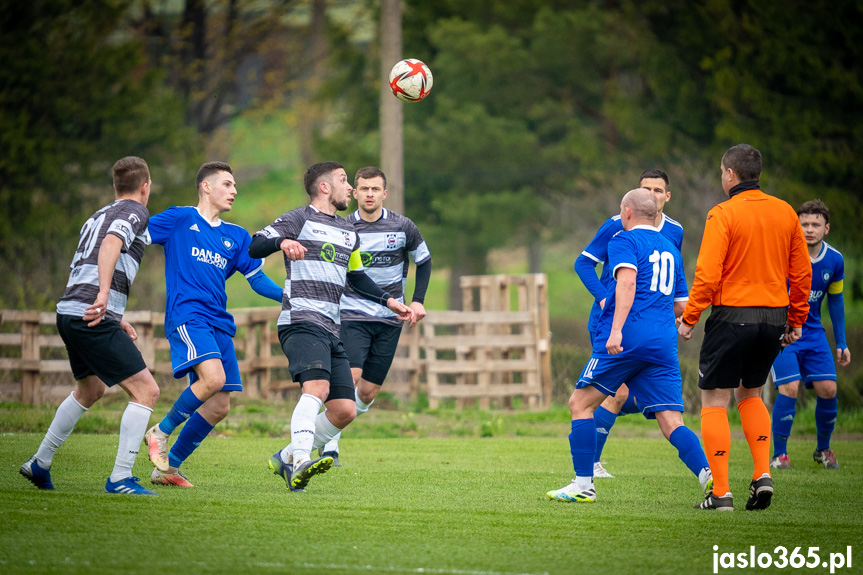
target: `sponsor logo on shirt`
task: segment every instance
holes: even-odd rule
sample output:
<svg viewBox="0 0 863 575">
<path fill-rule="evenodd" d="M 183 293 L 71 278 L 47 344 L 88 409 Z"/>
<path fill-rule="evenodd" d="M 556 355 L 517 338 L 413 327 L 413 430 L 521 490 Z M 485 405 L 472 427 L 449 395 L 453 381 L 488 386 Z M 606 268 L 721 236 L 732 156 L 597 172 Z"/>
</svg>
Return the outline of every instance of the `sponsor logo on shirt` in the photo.
<svg viewBox="0 0 863 575">
<path fill-rule="evenodd" d="M 337 263 L 347 265 L 351 255 L 338 252 L 332 243 L 327 243 L 322 246 L 320 255 L 323 260 L 332 263 L 339 262 Z"/>
<path fill-rule="evenodd" d="M 195 222 L 189 229 L 198 232 L 200 232 L 200 230 Z"/>
<path fill-rule="evenodd" d="M 225 257 L 218 253 L 211 252 L 210 250 L 203 249 L 196 247 L 192 247 L 191 254 L 197 261 L 206 263 L 214 266 L 220 269 L 225 269 L 227 265 L 228 261 Z"/>
<path fill-rule="evenodd" d="M 810 290 L 809 302 L 815 302 L 820 300 L 823 296 L 824 291 L 818 290 Z"/>
</svg>

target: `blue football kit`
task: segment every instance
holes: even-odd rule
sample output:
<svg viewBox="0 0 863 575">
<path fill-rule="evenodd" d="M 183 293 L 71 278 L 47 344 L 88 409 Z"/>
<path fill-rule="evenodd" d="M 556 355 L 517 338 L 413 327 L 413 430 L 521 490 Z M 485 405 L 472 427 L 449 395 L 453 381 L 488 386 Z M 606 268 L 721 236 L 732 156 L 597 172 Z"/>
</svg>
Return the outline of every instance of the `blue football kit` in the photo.
<svg viewBox="0 0 863 575">
<path fill-rule="evenodd" d="M 844 285 L 844 260 L 840 252 L 823 241 L 821 249 L 815 258 L 810 258 L 812 265 L 812 283 L 809 300 L 809 313 L 803 326 L 801 338 L 781 351 L 772 365 L 771 376 L 776 387 L 801 380 L 807 388 L 812 388 L 815 381 L 837 381 L 833 349 L 830 345 L 821 321 L 821 309 L 825 296 L 832 323 L 836 349 L 846 350 L 843 289 Z M 774 447 L 774 459 L 784 456 L 786 461 L 779 461 L 778 466 L 789 465 L 787 457 L 787 443 L 796 413 L 796 398 L 778 393 L 774 402 L 772 413 L 772 428 Z M 838 397 L 826 398 L 819 395 L 816 399 L 815 413 L 817 442 L 816 447 L 816 461 L 823 462 L 819 458 L 821 453 L 830 449 L 830 443 L 838 411 Z M 832 463 L 839 467 L 834 458 Z"/>
<path fill-rule="evenodd" d="M 821 309 L 823 301 L 827 298 L 837 349 L 846 349 L 844 322 L 844 305 L 842 293 L 844 281 L 844 259 L 840 252 L 824 241 L 819 255 L 811 260 L 813 269 L 811 290 L 809 300 L 809 313 L 802 329 L 802 337 L 791 345 L 783 349 L 774 362 L 770 372 L 775 386 L 794 381 L 802 380 L 807 387 L 811 389 L 813 381 L 833 381 L 837 379 L 834 361 L 834 353 L 827 339 L 825 330 L 821 322 Z"/>
<path fill-rule="evenodd" d="M 281 290 L 261 272 L 264 260 L 250 257 L 247 252 L 252 239 L 243 227 L 220 220 L 213 224 L 202 216 L 195 207 L 172 207 L 161 213 L 150 217 L 149 226 L 150 235 L 154 244 L 162 244 L 165 249 L 165 270 L 167 293 L 165 328 L 171 347 L 172 364 L 175 379 L 190 373 L 192 383 L 197 379 L 193 366 L 209 358 L 221 358 L 226 374 L 225 391 L 242 391 L 242 385 L 232 341 L 236 328 L 232 316 L 227 311 L 227 297 L 225 286 L 227 279 L 237 271 L 244 274 L 257 292 L 273 299 L 281 300 Z"/>
<path fill-rule="evenodd" d="M 608 267 L 611 278 L 605 295 L 606 303 L 598 318 L 594 339 L 592 357 L 584 369 L 576 387 L 594 386 L 611 396 L 625 381 L 637 398 L 640 410 L 649 418 L 654 411 L 671 410 L 683 411 L 681 378 L 677 353 L 677 332 L 675 324 L 674 302 L 688 300 L 688 294 L 682 259 L 679 251 L 672 242 L 652 226 L 637 226 L 628 232 L 617 233 L 608 243 Z M 634 269 L 637 273 L 635 298 L 622 330 L 622 353 L 609 355 L 605 346 L 610 333 L 616 304 L 616 272 L 623 267 Z"/>
</svg>

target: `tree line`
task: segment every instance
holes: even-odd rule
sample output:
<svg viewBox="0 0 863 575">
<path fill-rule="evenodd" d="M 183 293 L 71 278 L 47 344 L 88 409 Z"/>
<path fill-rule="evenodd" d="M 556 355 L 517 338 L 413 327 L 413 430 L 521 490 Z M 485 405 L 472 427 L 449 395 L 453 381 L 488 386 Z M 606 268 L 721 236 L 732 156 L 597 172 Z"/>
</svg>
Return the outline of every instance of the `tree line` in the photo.
<svg viewBox="0 0 863 575">
<path fill-rule="evenodd" d="M 403 55 L 423 59 L 435 74 L 435 91 L 424 102 L 404 106 L 406 213 L 420 225 L 434 249 L 436 266 L 452 267 L 454 276 L 487 272 L 487 252 L 500 247 L 528 247 L 532 269 L 542 268 L 543 245 L 571 241 L 574 258 L 644 169 L 662 167 L 672 178 L 669 213 L 686 227 L 685 257 L 692 268 L 706 211 L 723 198 L 717 177 L 720 155 L 729 146 L 746 141 L 764 154 L 763 188 L 795 204 L 819 196 L 834 210 L 832 240 L 852 262 L 861 260 L 861 217 L 863 87 L 860 76 L 862 13 L 856 1 L 839 0 L 828 5 L 751 0 L 683 1 L 403 0 Z M 18 280 L 0 288 L 2 306 L 48 306 L 56 297 L 80 218 L 104 199 L 105 174 L 116 157 L 133 153 L 147 158 L 164 189 L 156 204 L 167 202 L 203 158 L 209 141 L 231 118 L 251 110 L 292 108 L 298 111 L 303 163 L 334 158 L 351 167 L 380 164 L 378 7 L 368 0 L 299 1 L 185 0 L 174 13 L 158 2 L 109 0 L 46 0 L 0 6 L 0 51 L 7 65 L 0 69 L 0 210 L 1 272 Z"/>
</svg>

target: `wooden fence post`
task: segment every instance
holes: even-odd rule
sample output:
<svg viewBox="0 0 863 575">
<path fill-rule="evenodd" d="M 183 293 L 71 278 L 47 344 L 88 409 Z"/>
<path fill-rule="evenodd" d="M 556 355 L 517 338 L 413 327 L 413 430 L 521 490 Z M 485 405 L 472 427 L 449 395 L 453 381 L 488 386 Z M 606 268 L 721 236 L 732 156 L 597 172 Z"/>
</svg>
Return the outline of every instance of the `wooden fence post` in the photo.
<svg viewBox="0 0 863 575">
<path fill-rule="evenodd" d="M 41 354 L 39 338 L 39 311 L 22 313 L 21 324 L 21 360 L 22 382 L 21 387 L 22 403 L 38 406 L 41 402 L 41 379 L 40 368 Z"/>
</svg>

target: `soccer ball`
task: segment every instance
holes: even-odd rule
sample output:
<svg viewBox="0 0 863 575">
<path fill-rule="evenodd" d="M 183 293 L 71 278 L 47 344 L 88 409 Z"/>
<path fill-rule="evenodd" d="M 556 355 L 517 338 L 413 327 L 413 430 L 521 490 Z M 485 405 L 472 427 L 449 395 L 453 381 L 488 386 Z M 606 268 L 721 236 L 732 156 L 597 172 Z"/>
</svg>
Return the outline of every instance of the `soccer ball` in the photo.
<svg viewBox="0 0 863 575">
<path fill-rule="evenodd" d="M 422 61 L 415 59 L 404 59 L 393 66 L 389 76 L 389 86 L 393 94 L 398 98 L 407 102 L 416 102 L 425 98 L 433 87 L 433 79 L 431 71 Z"/>
</svg>

